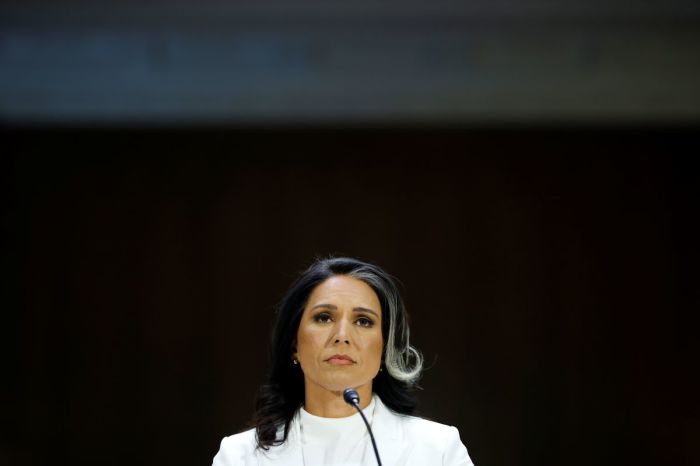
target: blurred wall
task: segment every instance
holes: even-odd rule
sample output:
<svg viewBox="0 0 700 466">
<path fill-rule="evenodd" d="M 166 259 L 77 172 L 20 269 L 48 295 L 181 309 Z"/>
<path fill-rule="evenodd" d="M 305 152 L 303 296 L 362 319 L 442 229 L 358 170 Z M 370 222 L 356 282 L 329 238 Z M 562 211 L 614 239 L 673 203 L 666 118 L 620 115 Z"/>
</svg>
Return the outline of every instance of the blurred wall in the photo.
<svg viewBox="0 0 700 466">
<path fill-rule="evenodd" d="M 0 120 L 18 124 L 55 123 L 87 124 L 123 122 L 152 123 L 253 123 L 390 121 L 509 122 L 697 122 L 700 117 L 700 3 L 694 0 L 653 0 L 641 1 L 568 0 L 480 1 L 444 0 L 427 2 L 410 0 L 306 1 L 84 1 L 7 0 L 0 7 Z"/>
<path fill-rule="evenodd" d="M 428 365 L 419 394 L 421 415 L 456 426 L 477 465 L 693 464 L 698 462 L 697 371 L 693 369 L 697 352 L 698 174 L 698 133 L 692 129 L 591 130 L 372 128 L 269 128 L 69 130 L 33 129 L 5 131 L 3 227 L 9 238 L 3 354 L 10 355 L 3 383 L 2 463 L 20 466 L 52 464 L 209 464 L 222 437 L 244 429 L 266 369 L 266 353 L 273 308 L 298 271 L 318 255 L 341 252 L 378 263 L 400 279 L 412 318 L 412 340 L 425 354 Z"/>
</svg>

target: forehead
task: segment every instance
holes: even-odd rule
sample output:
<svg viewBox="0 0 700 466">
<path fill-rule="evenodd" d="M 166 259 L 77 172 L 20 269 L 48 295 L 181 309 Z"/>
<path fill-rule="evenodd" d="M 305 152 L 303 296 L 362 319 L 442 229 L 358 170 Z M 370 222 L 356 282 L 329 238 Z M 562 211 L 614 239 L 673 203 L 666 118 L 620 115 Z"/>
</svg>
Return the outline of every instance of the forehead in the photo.
<svg viewBox="0 0 700 466">
<path fill-rule="evenodd" d="M 371 287 L 363 281 L 353 277 L 345 275 L 337 275 L 329 278 L 322 282 L 314 288 L 308 299 L 308 305 L 323 304 L 342 304 L 334 301 L 343 301 L 350 305 L 370 308 L 378 312 L 381 311 L 380 303 L 377 295 Z"/>
</svg>

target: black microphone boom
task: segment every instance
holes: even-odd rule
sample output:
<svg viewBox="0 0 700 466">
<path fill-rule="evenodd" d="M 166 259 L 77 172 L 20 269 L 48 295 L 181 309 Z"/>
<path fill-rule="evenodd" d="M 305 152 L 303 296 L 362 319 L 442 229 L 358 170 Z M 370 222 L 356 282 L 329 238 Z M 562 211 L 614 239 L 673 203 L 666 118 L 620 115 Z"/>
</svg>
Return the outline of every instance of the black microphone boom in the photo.
<svg viewBox="0 0 700 466">
<path fill-rule="evenodd" d="M 345 402 L 355 407 L 361 416 L 368 430 L 372 443 L 375 455 L 377 460 L 378 466 L 382 466 L 375 440 L 370 426 L 359 404 L 360 400 L 359 395 L 355 389 L 348 388 L 343 391 L 343 397 Z"/>
</svg>

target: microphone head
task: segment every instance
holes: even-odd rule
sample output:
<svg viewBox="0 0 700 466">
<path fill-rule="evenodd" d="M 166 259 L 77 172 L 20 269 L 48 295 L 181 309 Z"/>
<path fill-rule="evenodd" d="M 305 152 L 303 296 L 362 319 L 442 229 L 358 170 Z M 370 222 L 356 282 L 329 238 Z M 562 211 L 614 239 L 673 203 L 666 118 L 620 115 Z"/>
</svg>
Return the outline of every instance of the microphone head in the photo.
<svg viewBox="0 0 700 466">
<path fill-rule="evenodd" d="M 343 391 L 343 397 L 346 403 L 347 403 L 354 406 L 354 405 L 358 405 L 360 400 L 359 395 L 353 388 L 348 388 Z"/>
</svg>

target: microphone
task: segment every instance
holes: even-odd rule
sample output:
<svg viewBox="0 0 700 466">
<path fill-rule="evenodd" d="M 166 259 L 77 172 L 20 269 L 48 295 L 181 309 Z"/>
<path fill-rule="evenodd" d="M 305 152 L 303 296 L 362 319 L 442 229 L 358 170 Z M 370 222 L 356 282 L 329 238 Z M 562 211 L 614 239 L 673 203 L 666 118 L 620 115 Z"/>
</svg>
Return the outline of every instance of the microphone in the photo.
<svg viewBox="0 0 700 466">
<path fill-rule="evenodd" d="M 348 388 L 344 390 L 343 395 L 345 402 L 353 406 L 358 405 L 360 400 L 359 395 L 356 390 L 355 390 L 351 388 Z"/>
<path fill-rule="evenodd" d="M 364 422 L 368 430 L 372 443 L 375 455 L 377 460 L 378 466 L 382 466 L 375 440 L 370 426 L 363 412 L 359 405 L 360 399 L 359 395 L 355 389 L 348 388 L 343 391 L 343 397 L 345 402 L 356 408 Z"/>
</svg>

